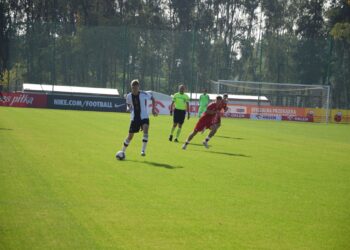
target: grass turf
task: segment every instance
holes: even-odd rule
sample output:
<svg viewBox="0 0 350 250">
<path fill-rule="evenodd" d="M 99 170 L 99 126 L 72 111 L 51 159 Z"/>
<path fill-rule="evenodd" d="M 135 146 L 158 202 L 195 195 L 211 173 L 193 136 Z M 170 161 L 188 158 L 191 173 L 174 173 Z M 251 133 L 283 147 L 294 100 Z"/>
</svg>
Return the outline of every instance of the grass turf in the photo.
<svg viewBox="0 0 350 250">
<path fill-rule="evenodd" d="M 167 141 L 172 119 L 168 116 L 151 118 L 150 138 L 146 158 L 140 156 L 142 135 L 137 133 L 127 151 L 125 161 L 117 161 L 114 156 L 121 147 L 129 126 L 129 114 L 15 108 L 1 107 L 0 115 L 0 249 L 7 249 L 198 249 L 350 249 L 350 160 L 350 126 L 343 125 L 225 119 L 217 135 L 210 142 L 210 150 L 200 145 L 205 135 L 198 134 L 185 151 L 181 149 L 181 144 Z M 198 118 L 192 118 L 184 124 L 180 140 L 184 141 L 194 126 Z"/>
</svg>

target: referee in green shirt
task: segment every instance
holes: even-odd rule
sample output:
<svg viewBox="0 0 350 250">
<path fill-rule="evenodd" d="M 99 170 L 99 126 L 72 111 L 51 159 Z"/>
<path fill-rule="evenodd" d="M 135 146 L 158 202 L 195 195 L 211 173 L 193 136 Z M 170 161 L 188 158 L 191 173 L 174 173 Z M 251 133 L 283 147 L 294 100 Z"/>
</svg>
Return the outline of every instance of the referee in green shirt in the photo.
<svg viewBox="0 0 350 250">
<path fill-rule="evenodd" d="M 171 117 L 173 114 L 173 124 L 169 138 L 169 142 L 173 140 L 173 134 L 177 126 L 178 126 L 176 137 L 173 141 L 178 142 L 178 138 L 181 132 L 182 125 L 184 122 L 186 114 L 186 110 L 187 111 L 188 119 L 190 118 L 189 105 L 189 101 L 190 99 L 188 95 L 184 93 L 185 89 L 185 85 L 180 85 L 179 88 L 179 92 L 174 94 L 172 102 L 170 108 L 170 113 Z"/>
</svg>

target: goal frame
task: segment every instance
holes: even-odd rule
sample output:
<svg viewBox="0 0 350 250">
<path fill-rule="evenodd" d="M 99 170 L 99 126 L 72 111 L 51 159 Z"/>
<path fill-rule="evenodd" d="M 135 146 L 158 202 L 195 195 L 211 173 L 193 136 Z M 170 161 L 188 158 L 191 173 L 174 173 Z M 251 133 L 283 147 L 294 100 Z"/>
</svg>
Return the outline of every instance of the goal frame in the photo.
<svg viewBox="0 0 350 250">
<path fill-rule="evenodd" d="M 323 107 L 321 107 L 325 109 L 325 123 L 327 124 L 329 123 L 330 115 L 330 106 L 331 90 L 329 85 L 324 85 L 306 84 L 284 83 L 261 82 L 251 81 L 226 80 L 216 80 L 218 81 L 211 80 L 211 83 L 217 85 L 216 90 L 217 94 L 221 94 L 220 93 L 221 86 L 226 86 L 233 87 L 238 85 L 247 84 L 253 84 L 261 86 L 272 86 L 276 88 L 278 86 L 289 86 L 295 88 L 302 87 L 300 88 L 309 89 L 315 89 L 313 90 L 319 89 L 323 91 L 325 91 L 325 103 Z M 259 93 L 258 98 L 260 99 L 261 95 Z M 313 107 L 309 107 L 307 108 L 311 108 Z"/>
</svg>

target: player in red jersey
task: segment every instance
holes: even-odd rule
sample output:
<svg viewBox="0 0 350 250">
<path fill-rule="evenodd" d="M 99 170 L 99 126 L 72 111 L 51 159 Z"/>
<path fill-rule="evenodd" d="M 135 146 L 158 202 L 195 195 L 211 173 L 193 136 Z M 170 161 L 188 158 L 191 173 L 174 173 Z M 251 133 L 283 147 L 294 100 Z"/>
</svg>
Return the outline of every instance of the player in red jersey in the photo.
<svg viewBox="0 0 350 250">
<path fill-rule="evenodd" d="M 214 136 L 217 131 L 221 125 L 221 117 L 222 113 L 220 112 L 219 112 L 213 120 L 213 125 L 215 125 L 216 126 L 207 127 L 210 129 L 216 129 L 213 132 L 211 137 Z M 225 113 L 228 109 L 227 105 L 228 101 L 228 94 L 225 94 L 224 93 L 222 103 L 221 101 L 220 111 L 221 111 L 222 109 Z"/>
<path fill-rule="evenodd" d="M 206 111 L 201 117 L 198 121 L 195 127 L 193 132 L 189 135 L 188 139 L 182 147 L 182 149 L 186 149 L 186 148 L 189 143 L 198 132 L 201 131 L 206 128 L 210 128 L 212 130 L 211 131 L 206 139 L 203 143 L 203 145 L 207 148 L 208 148 L 208 144 L 207 143 L 214 134 L 215 134 L 216 130 L 215 126 L 217 126 L 213 121 L 216 117 L 222 108 L 222 102 L 223 100 L 221 96 L 217 96 L 216 101 L 209 104 Z"/>
<path fill-rule="evenodd" d="M 228 109 L 227 105 L 228 101 L 228 94 L 224 94 L 223 97 L 223 99 L 219 107 L 218 106 L 219 111 L 215 116 L 212 121 L 212 124 L 209 125 L 204 128 L 203 129 L 201 133 L 205 133 L 203 132 L 207 129 L 209 129 L 211 130 L 209 134 L 205 139 L 203 142 L 203 145 L 207 148 L 209 148 L 208 142 L 210 139 L 210 138 L 214 136 L 221 125 L 221 120 L 222 112 L 221 114 L 222 109 L 225 113 Z"/>
</svg>

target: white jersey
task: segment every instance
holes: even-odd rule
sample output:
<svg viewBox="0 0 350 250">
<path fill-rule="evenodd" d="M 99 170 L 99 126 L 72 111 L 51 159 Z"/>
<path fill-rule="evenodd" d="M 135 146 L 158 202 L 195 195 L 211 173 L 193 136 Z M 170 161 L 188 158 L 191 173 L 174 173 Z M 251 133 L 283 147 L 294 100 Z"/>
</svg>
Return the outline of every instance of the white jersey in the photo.
<svg viewBox="0 0 350 250">
<path fill-rule="evenodd" d="M 139 96 L 140 110 L 140 114 L 141 120 L 143 119 L 147 119 L 149 118 L 147 105 L 147 101 L 150 100 L 151 100 L 152 96 L 151 93 L 148 93 L 143 91 L 139 91 Z M 132 93 L 128 93 L 126 97 L 126 103 L 130 110 L 131 114 L 131 120 L 134 120 L 134 115 L 135 117 L 134 111 L 134 107 L 132 97 Z"/>
</svg>

